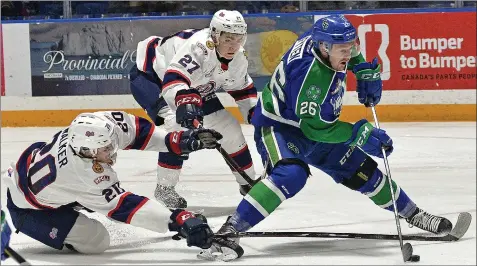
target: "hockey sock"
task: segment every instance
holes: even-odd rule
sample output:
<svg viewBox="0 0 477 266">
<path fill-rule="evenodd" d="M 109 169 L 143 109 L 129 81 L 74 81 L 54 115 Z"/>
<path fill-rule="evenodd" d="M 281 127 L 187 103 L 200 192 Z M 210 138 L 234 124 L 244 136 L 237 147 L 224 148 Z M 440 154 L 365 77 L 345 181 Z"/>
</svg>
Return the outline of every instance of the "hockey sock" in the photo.
<svg viewBox="0 0 477 266">
<path fill-rule="evenodd" d="M 394 211 L 389 182 L 387 177 L 380 172 L 381 177 L 378 185 L 370 192 L 365 194 L 377 205 L 382 208 L 390 211 Z M 416 210 L 416 205 L 398 185 L 393 181 L 392 182 L 393 189 L 395 196 L 396 203 L 398 212 L 401 216 L 406 218 L 410 216 Z"/>
<path fill-rule="evenodd" d="M 284 194 L 268 179 L 263 179 L 255 185 L 253 187 L 240 203 L 230 221 L 238 231 L 245 231 L 259 223 L 276 209 L 286 198 Z"/>
</svg>

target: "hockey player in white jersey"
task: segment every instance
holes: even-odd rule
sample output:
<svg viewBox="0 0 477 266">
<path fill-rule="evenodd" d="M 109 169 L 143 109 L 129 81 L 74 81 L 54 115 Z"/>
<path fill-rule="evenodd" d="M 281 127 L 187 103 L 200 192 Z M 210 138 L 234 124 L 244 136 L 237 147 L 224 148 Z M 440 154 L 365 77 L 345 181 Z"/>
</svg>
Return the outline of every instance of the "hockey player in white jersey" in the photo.
<svg viewBox="0 0 477 266">
<path fill-rule="evenodd" d="M 83 209 L 100 213 L 114 220 L 158 232 L 177 231 L 179 235 L 187 239 L 187 246 L 210 247 L 213 234 L 205 220 L 183 209 L 170 210 L 158 202 L 125 190 L 121 186 L 117 174 L 112 167 L 116 160 L 116 152 L 120 149 L 133 149 L 149 151 L 169 151 L 179 154 L 186 154 L 197 150 L 215 148 L 222 135 L 214 130 L 200 129 L 168 132 L 155 126 L 147 120 L 121 111 L 104 111 L 106 112 L 84 113 L 76 117 L 70 126 L 56 133 L 50 143 L 42 142 L 33 143 L 21 155 L 17 162 L 7 171 L 3 181 L 7 186 L 7 206 L 14 225 L 18 231 L 51 247 L 61 250 L 64 246 L 82 253 L 101 253 L 110 246 L 110 238 L 107 230 L 99 221 L 89 218 L 78 210 Z"/>
<path fill-rule="evenodd" d="M 205 127 L 218 130 L 224 137 L 220 145 L 250 177 L 255 178 L 255 174 L 251 156 L 239 123 L 223 106 L 215 92 L 222 89 L 229 93 L 235 100 L 245 121 L 249 121 L 257 101 L 257 92 L 252 80 L 247 71 L 248 61 L 243 47 L 247 34 L 247 26 L 241 14 L 237 11 L 219 10 L 214 14 L 209 27 L 201 30 L 188 29 L 166 37 L 152 36 L 138 43 L 136 63 L 131 70 L 130 75 L 132 93 L 137 102 L 144 108 L 157 125 L 165 124 L 166 130 L 177 130 L 181 127 L 186 128 L 194 128 L 193 121 L 197 118 Z M 187 201 L 174 190 L 185 158 L 170 152 L 159 153 L 157 174 L 158 182 L 155 192 L 156 198 L 170 208 L 186 208 Z M 246 193 L 250 188 L 245 180 L 232 169 L 242 194 Z"/>
</svg>

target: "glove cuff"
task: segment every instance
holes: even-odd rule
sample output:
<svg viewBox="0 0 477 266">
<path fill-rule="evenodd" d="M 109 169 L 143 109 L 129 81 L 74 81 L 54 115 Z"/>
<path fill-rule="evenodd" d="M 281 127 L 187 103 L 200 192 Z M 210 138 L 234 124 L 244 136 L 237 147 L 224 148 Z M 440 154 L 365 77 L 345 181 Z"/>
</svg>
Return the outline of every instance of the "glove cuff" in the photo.
<svg viewBox="0 0 477 266">
<path fill-rule="evenodd" d="M 380 66 L 380 65 L 375 69 L 363 69 L 356 72 L 354 72 L 357 80 L 375 81 L 381 79 Z"/>
<path fill-rule="evenodd" d="M 188 104 L 192 104 L 197 106 L 200 107 L 202 106 L 202 98 L 199 92 L 195 89 L 188 89 L 186 90 L 181 90 L 177 92 L 175 98 L 175 102 L 176 106 L 178 106 Z"/>
<path fill-rule="evenodd" d="M 182 226 L 186 220 L 190 218 L 195 217 L 194 214 L 188 211 L 181 209 L 176 209 L 171 213 L 170 217 L 169 230 L 179 232 Z"/>
<path fill-rule="evenodd" d="M 373 130 L 374 126 L 365 119 L 362 119 L 355 123 L 353 127 L 352 135 L 349 140 L 344 143 L 347 145 L 360 147 L 365 144 L 370 135 L 372 130 Z"/>
<path fill-rule="evenodd" d="M 182 155 L 182 151 L 180 145 L 181 140 L 183 132 L 185 131 L 174 131 L 169 133 L 168 133 L 165 138 L 165 142 L 166 146 L 170 152 L 172 152 L 178 155 Z"/>
</svg>

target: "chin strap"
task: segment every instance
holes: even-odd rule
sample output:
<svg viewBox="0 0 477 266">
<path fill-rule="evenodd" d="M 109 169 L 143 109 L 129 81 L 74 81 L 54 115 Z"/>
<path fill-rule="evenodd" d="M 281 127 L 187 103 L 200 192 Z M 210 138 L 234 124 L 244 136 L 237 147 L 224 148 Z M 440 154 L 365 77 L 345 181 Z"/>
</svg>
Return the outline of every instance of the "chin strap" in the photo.
<svg viewBox="0 0 477 266">
<path fill-rule="evenodd" d="M 220 55 L 220 54 L 216 48 L 215 52 L 216 50 L 216 55 L 220 63 L 221 62 L 223 64 L 229 65 L 228 64 L 234 59 L 227 59 Z"/>
<path fill-rule="evenodd" d="M 218 59 L 221 64 L 221 69 L 225 71 L 228 70 L 228 64 L 234 59 L 227 59 L 221 56 L 219 52 L 218 52 L 216 48 L 216 55 Z"/>
</svg>

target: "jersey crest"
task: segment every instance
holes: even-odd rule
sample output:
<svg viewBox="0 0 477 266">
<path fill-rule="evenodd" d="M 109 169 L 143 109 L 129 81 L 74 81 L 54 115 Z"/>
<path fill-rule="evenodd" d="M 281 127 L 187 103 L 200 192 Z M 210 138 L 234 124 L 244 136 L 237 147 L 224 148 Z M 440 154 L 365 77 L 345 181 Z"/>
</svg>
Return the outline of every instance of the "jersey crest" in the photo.
<svg viewBox="0 0 477 266">
<path fill-rule="evenodd" d="M 95 161 L 93 161 L 92 170 L 96 173 L 103 173 L 104 171 L 104 169 L 101 164 Z"/>
<path fill-rule="evenodd" d="M 206 42 L 206 46 L 210 49 L 214 49 L 215 47 L 215 45 L 212 41 L 208 40 Z"/>
</svg>

